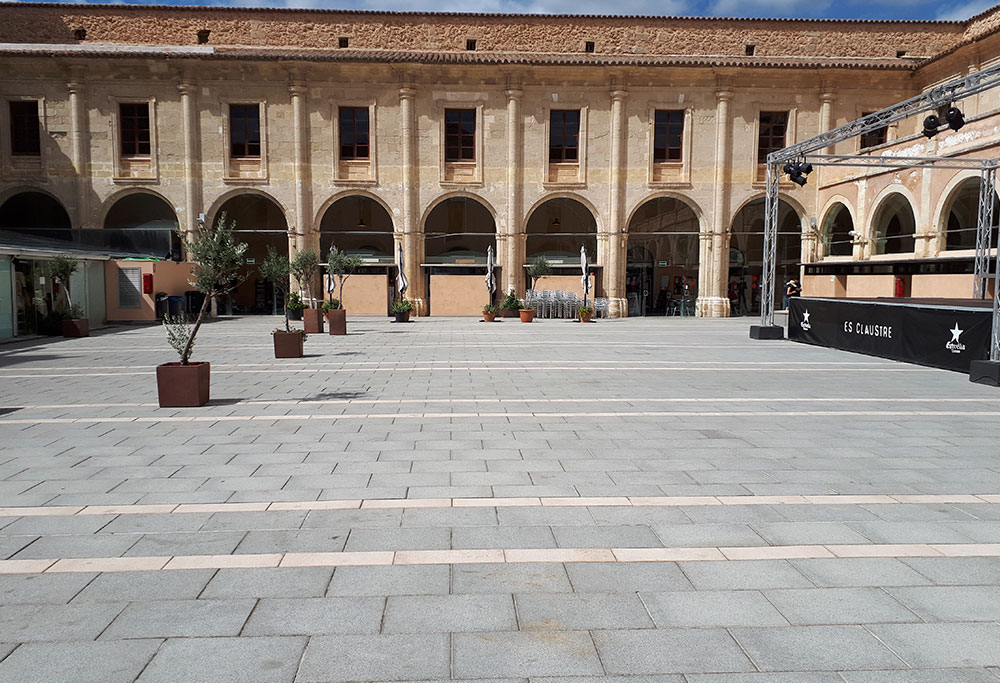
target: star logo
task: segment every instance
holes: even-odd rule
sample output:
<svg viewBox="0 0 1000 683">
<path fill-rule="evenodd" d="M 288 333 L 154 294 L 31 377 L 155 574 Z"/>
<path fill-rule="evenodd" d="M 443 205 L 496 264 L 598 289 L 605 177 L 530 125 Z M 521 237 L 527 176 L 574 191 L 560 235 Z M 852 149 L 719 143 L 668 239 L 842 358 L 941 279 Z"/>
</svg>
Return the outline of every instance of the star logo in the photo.
<svg viewBox="0 0 1000 683">
<path fill-rule="evenodd" d="M 808 311 L 804 311 L 802 315 L 802 322 L 803 322 L 808 324 L 809 322 L 810 313 Z"/>
<path fill-rule="evenodd" d="M 958 343 L 960 336 L 965 330 L 961 330 L 956 322 L 954 329 L 949 330 L 952 335 L 951 343 Z"/>
</svg>

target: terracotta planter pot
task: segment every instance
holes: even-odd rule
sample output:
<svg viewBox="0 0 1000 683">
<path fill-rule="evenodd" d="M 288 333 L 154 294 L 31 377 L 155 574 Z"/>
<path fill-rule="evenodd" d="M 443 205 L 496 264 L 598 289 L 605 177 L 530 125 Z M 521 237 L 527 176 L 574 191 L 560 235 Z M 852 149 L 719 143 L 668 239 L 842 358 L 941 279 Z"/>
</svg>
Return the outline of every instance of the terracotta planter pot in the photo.
<svg viewBox="0 0 1000 683">
<path fill-rule="evenodd" d="M 273 339 L 275 358 L 301 358 L 303 354 L 304 334 L 299 332 L 274 332 Z"/>
<path fill-rule="evenodd" d="M 400 323 L 408 322 L 410 318 L 410 311 L 400 313 L 393 313 L 395 322 Z"/>
<path fill-rule="evenodd" d="M 501 309 L 501 314 L 500 314 L 502 318 L 515 318 L 519 317 L 519 312 L 515 309 Z"/>
<path fill-rule="evenodd" d="M 519 314 L 521 322 L 528 323 L 532 322 L 534 318 L 535 314 L 535 309 L 520 309 Z"/>
<path fill-rule="evenodd" d="M 311 308 L 303 309 L 303 314 L 304 326 L 306 334 L 319 334 L 323 332 L 323 315 L 320 309 Z"/>
<path fill-rule="evenodd" d="M 330 335 L 347 335 L 346 309 L 331 309 L 325 313 Z"/>
<path fill-rule="evenodd" d="M 301 309 L 297 310 L 293 310 L 289 309 L 288 312 L 288 316 L 289 320 L 301 321 L 303 317 Z"/>
<path fill-rule="evenodd" d="M 210 394 L 210 362 L 197 362 L 181 365 L 178 361 L 159 365 L 156 369 L 158 394 L 160 407 L 198 407 L 208 403 Z"/>
<path fill-rule="evenodd" d="M 590 323 L 593 316 L 593 311 L 585 313 L 578 311 L 578 315 L 581 322 L 586 323 Z"/>
<path fill-rule="evenodd" d="M 495 320 L 496 314 L 494 313 L 488 313 L 484 312 L 483 315 L 483 320 L 488 323 L 494 322 Z"/>
<path fill-rule="evenodd" d="M 70 338 L 89 337 L 89 320 L 85 318 L 79 319 L 62 320 L 62 333 L 63 337 Z"/>
</svg>

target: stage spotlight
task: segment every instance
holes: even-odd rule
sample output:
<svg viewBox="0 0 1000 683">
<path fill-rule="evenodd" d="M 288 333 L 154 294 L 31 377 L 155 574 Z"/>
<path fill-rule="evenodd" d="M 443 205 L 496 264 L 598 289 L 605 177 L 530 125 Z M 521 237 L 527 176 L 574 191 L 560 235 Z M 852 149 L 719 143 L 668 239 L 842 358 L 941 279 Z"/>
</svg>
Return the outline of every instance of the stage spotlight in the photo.
<svg viewBox="0 0 1000 683">
<path fill-rule="evenodd" d="M 800 162 L 798 165 L 800 172 L 805 175 L 809 175 L 812 171 L 813 167 L 810 163 L 806 162 Z"/>
<path fill-rule="evenodd" d="M 958 108 L 953 106 L 948 109 L 945 116 L 948 125 L 952 130 L 957 131 L 961 129 L 965 124 L 963 113 Z"/>
<path fill-rule="evenodd" d="M 784 173 L 787 174 L 790 180 L 800 186 L 804 186 L 808 180 L 803 176 L 812 172 L 812 165 L 805 162 L 791 162 L 785 164 L 783 168 Z"/>
<path fill-rule="evenodd" d="M 801 175 L 790 176 L 790 180 L 800 186 L 804 186 L 807 182 L 807 178 Z"/>
<path fill-rule="evenodd" d="M 936 135 L 941 124 L 939 117 L 933 114 L 928 116 L 924 119 L 922 134 L 928 138 L 932 138 Z"/>
</svg>

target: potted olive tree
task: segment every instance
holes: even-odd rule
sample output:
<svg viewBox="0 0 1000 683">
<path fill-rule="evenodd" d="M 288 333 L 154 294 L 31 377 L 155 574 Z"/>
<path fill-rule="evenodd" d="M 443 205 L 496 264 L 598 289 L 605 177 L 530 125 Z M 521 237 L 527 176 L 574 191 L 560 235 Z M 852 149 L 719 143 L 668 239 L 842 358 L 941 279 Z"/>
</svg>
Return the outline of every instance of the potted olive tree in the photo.
<svg viewBox="0 0 1000 683">
<path fill-rule="evenodd" d="M 228 293 L 241 283 L 247 276 L 239 271 L 243 265 L 247 244 L 236 241 L 233 232 L 236 223 L 226 224 L 226 215 L 222 214 L 214 227 L 204 227 L 189 238 L 181 229 L 177 233 L 187 244 L 188 259 L 195 264 L 189 284 L 205 296 L 193 325 L 184 317 L 166 316 L 165 321 L 169 342 L 179 355 L 179 362 L 165 363 L 157 367 L 158 398 L 160 407 L 194 407 L 206 404 L 209 400 L 210 366 L 209 362 L 190 362 L 196 336 L 215 297 Z"/>
<path fill-rule="evenodd" d="M 89 337 L 89 321 L 84 315 L 83 307 L 72 302 L 70 288 L 71 275 L 79 269 L 79 261 L 72 256 L 58 255 L 46 262 L 43 271 L 49 277 L 59 282 L 62 292 L 62 301 L 55 304 L 56 311 L 61 319 L 61 332 L 65 338 Z"/>
<path fill-rule="evenodd" d="M 272 333 L 275 358 L 302 358 L 304 342 L 306 336 L 304 330 L 292 329 L 289 324 L 288 306 L 286 304 L 284 315 L 284 329 L 275 329 Z M 259 267 L 260 276 L 272 283 L 273 287 L 284 296 L 287 291 L 290 266 L 288 259 L 276 252 L 272 247 L 268 246 L 266 258 Z"/>
<path fill-rule="evenodd" d="M 323 322 L 321 309 L 315 308 L 315 301 L 312 295 L 312 287 L 316 276 L 319 270 L 319 258 L 317 252 L 311 249 L 305 249 L 298 252 L 290 262 L 290 273 L 306 291 L 307 306 L 303 311 L 304 326 L 306 334 L 323 332 Z"/>
<path fill-rule="evenodd" d="M 351 256 L 332 245 L 329 255 L 327 264 L 327 271 L 330 278 L 330 298 L 324 303 L 323 307 L 329 326 L 330 335 L 347 335 L 346 318 L 346 310 L 343 305 L 343 289 L 346 281 L 362 264 L 361 257 Z M 339 285 L 339 299 L 334 296 Z"/>
<path fill-rule="evenodd" d="M 552 270 L 551 263 L 542 255 L 533 257 L 527 269 L 527 273 L 532 280 L 531 288 L 537 290 L 541 279 L 552 274 Z"/>
<path fill-rule="evenodd" d="M 303 319 L 303 311 L 305 306 L 297 292 L 290 292 L 287 296 L 287 302 L 285 308 L 289 320 L 300 321 Z"/>
</svg>

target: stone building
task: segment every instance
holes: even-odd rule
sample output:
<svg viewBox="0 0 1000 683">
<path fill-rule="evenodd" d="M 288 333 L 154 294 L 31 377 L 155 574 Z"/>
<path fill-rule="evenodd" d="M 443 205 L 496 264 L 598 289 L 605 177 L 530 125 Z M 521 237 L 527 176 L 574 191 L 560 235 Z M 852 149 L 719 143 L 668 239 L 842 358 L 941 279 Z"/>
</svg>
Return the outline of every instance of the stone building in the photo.
<svg viewBox="0 0 1000 683">
<path fill-rule="evenodd" d="M 7 3 L 0 13 L 0 226 L 150 255 L 179 255 L 168 228 L 192 229 L 225 213 L 249 244 L 250 278 L 233 299 L 237 311 L 272 311 L 271 294 L 252 269 L 270 246 L 281 251 L 338 247 L 363 256 L 366 265 L 349 282 L 344 301 L 353 313 L 385 314 L 392 294 L 396 250 L 402 246 L 410 297 L 421 314 L 475 314 L 487 300 L 484 281 L 487 248 L 496 249 L 500 291 L 534 288 L 580 291 L 580 246 L 590 255 L 595 292 L 613 316 L 676 313 L 688 306 L 704 317 L 751 313 L 758 308 L 763 225 L 764 155 L 994 62 L 1000 55 L 1000 11 L 995 9 L 962 22 L 860 21 L 456 14 Z M 802 187 L 782 180 L 778 278 L 803 277 L 807 295 L 890 294 L 901 277 L 911 292 L 971 293 L 976 173 L 941 171 L 821 170 Z M 992 156 L 1000 129 L 998 93 L 987 92 L 960 103 L 968 127 L 927 141 L 914 120 L 836 146 L 836 153 L 939 153 Z M 151 317 L 153 291 L 131 292 L 142 274 L 153 274 L 151 289 L 179 295 L 186 285 L 169 262 L 120 262 L 107 257 L 107 303 L 100 308 L 108 319 Z M 525 265 L 537 255 L 547 256 L 555 271 L 541 283 L 526 283 Z"/>
</svg>

